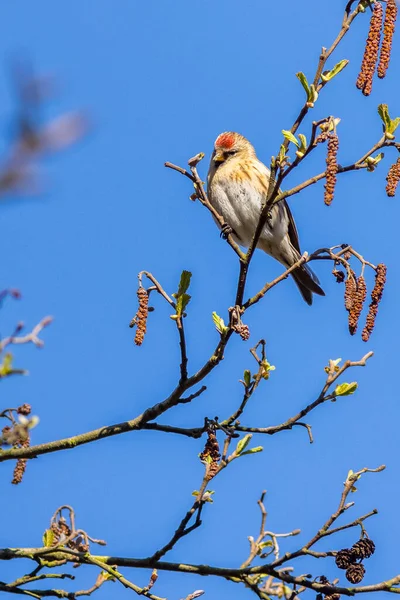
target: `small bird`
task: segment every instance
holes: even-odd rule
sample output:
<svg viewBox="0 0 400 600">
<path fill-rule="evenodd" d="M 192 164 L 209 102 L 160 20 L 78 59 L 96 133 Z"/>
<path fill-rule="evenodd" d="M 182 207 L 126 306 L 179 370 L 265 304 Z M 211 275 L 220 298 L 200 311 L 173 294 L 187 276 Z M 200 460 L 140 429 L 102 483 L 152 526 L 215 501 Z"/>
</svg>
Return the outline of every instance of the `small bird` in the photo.
<svg viewBox="0 0 400 600">
<path fill-rule="evenodd" d="M 254 147 L 244 136 L 234 132 L 223 132 L 216 140 L 210 163 L 207 182 L 208 196 L 212 205 L 223 218 L 226 224 L 222 231 L 231 231 L 237 243 L 245 247 L 249 246 L 258 223 L 262 204 L 265 200 L 268 190 L 270 171 L 257 157 Z M 257 246 L 288 268 L 301 258 L 298 234 L 294 220 L 287 203 L 283 200 L 272 207 L 270 215 L 260 236 Z M 306 264 L 294 270 L 292 275 L 305 301 L 311 306 L 313 299 L 313 293 L 324 296 L 324 292 L 320 286 L 318 278 Z"/>
</svg>

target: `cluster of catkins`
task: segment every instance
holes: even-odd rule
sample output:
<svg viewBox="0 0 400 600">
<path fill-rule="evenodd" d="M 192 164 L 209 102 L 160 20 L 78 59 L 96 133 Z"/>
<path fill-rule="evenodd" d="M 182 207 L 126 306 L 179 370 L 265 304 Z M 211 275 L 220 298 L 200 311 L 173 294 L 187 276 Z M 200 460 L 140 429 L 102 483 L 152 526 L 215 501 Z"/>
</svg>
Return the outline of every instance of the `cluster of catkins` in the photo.
<svg viewBox="0 0 400 600">
<path fill-rule="evenodd" d="M 375 71 L 377 70 L 379 78 L 384 78 L 388 69 L 391 53 L 394 32 L 398 9 L 396 0 L 386 0 L 386 6 L 385 17 L 383 14 L 383 7 L 381 1 L 375 0 L 373 8 L 368 35 L 366 43 L 360 72 L 357 79 L 356 85 L 362 92 L 365 96 L 369 96 L 372 90 L 373 78 Z M 383 27 L 383 40 L 381 45 L 382 25 Z"/>
<path fill-rule="evenodd" d="M 10 444 L 15 448 L 28 448 L 30 445 L 30 439 L 27 427 L 19 423 L 15 422 L 13 426 L 5 426 L 2 430 L 2 434 L 1 438 L 4 443 Z M 12 484 L 17 484 L 21 483 L 26 469 L 27 459 L 23 458 L 19 458 L 16 463 L 13 474 Z M 26 403 L 16 408 L 16 413 L 19 415 L 28 416 L 31 412 L 31 406 Z"/>
<path fill-rule="evenodd" d="M 63 543 L 63 541 L 69 539 L 72 533 L 73 533 L 65 518 L 61 516 L 58 521 L 51 524 L 52 539 L 51 546 L 56 546 Z M 90 549 L 88 545 L 84 540 L 82 535 L 79 534 L 72 539 L 67 542 L 67 546 L 72 549 L 78 552 L 86 552 Z"/>
<path fill-rule="evenodd" d="M 365 568 L 362 562 L 364 559 L 368 559 L 375 551 L 375 544 L 370 538 L 361 538 L 349 549 L 343 549 L 337 552 L 335 560 L 337 567 L 341 569 L 346 569 L 346 577 L 349 582 L 353 584 L 357 584 L 361 582 L 365 574 Z"/>
<path fill-rule="evenodd" d="M 203 452 L 199 456 L 201 461 L 209 465 L 208 472 L 208 479 L 212 479 L 216 474 L 218 470 L 219 466 L 219 461 L 221 457 L 219 449 L 219 444 L 216 435 L 214 427 L 210 426 L 207 432 L 208 436 Z"/>
<path fill-rule="evenodd" d="M 350 270 L 351 275 L 348 276 L 345 282 L 345 292 L 344 297 L 345 307 L 348 312 L 348 321 L 349 331 L 352 336 L 356 333 L 363 308 L 367 295 L 367 289 L 365 280 L 363 275 L 357 277 L 353 270 Z M 387 267 L 382 262 L 375 267 L 375 282 L 374 287 L 371 293 L 371 299 L 365 325 L 362 331 L 362 340 L 367 342 L 374 328 L 379 305 L 382 298 L 384 288 L 386 280 Z M 338 283 L 342 283 L 345 279 L 345 275 L 343 271 L 334 269 L 333 273 Z"/>
</svg>

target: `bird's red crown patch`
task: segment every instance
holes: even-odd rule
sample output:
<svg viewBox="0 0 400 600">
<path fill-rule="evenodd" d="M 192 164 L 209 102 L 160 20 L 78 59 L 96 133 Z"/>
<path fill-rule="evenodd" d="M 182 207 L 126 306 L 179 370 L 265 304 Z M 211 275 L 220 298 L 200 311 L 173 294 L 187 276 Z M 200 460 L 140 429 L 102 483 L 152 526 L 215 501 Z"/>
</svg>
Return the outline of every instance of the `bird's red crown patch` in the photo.
<svg viewBox="0 0 400 600">
<path fill-rule="evenodd" d="M 226 132 L 219 135 L 215 143 L 215 147 L 216 146 L 224 148 L 230 148 L 234 145 L 235 141 L 235 137 L 233 133 L 229 132 Z"/>
</svg>

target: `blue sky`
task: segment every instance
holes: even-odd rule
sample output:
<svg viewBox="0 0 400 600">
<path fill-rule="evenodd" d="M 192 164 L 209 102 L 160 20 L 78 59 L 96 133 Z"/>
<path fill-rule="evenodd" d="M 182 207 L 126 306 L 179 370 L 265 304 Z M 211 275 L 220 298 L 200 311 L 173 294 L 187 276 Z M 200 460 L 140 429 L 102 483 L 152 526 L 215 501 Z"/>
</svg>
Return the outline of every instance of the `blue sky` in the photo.
<svg viewBox="0 0 400 600">
<path fill-rule="evenodd" d="M 213 142 L 220 131 L 237 130 L 250 139 L 265 163 L 280 145 L 281 129 L 289 129 L 303 100 L 303 91 L 294 74 L 301 70 L 312 77 L 321 45 L 329 45 L 338 31 L 344 3 L 286 1 L 284 16 L 279 4 L 258 0 L 204 0 L 200 3 L 122 0 L 70 1 L 67 5 L 41 0 L 34 3 L 6 3 L 2 8 L 0 93 L 2 100 L 2 147 L 7 148 L 7 134 L 14 106 L 7 70 L 9 59 L 20 51 L 30 56 L 38 72 L 56 74 L 59 94 L 47 110 L 48 117 L 73 108 L 84 108 L 91 117 L 91 132 L 81 144 L 48 161 L 43 172 L 45 191 L 39 198 L 5 201 L 1 208 L 2 287 L 20 287 L 24 299 L 3 306 L 1 330 L 4 336 L 21 318 L 30 327 L 48 313 L 56 319 L 43 335 L 46 348 L 18 347 L 15 362 L 30 370 L 30 377 L 2 381 L 4 406 L 30 402 L 41 420 L 32 437 L 36 444 L 134 417 L 169 393 L 178 379 L 179 355 L 176 332 L 167 307 L 156 300 L 144 346 L 135 348 L 128 324 L 136 309 L 136 273 L 143 268 L 152 272 L 170 293 L 176 290 L 182 269 L 192 271 L 191 303 L 186 321 L 190 371 L 196 370 L 211 354 L 218 339 L 210 316 L 214 310 L 225 317 L 234 299 L 238 262 L 229 247 L 220 238 L 211 217 L 199 204 L 187 200 L 192 191 L 188 180 L 164 168 L 165 160 L 185 165 L 188 158 L 202 150 L 208 156 L 199 169 L 204 178 Z M 330 263 L 314 265 L 326 293 L 310 309 L 301 299 L 292 281 L 285 281 L 248 313 L 251 342 L 233 339 L 219 368 L 207 379 L 208 391 L 193 404 L 175 409 L 161 421 L 182 426 L 200 426 L 205 416 L 226 418 L 240 403 L 242 370 L 253 367 L 249 349 L 261 336 L 267 339 L 268 358 L 277 368 L 267 383 L 259 388 L 241 423 L 262 426 L 282 422 L 318 396 L 328 358 L 358 359 L 370 349 L 376 353 L 366 369 L 355 370 L 345 378 L 360 382 L 357 394 L 322 407 L 310 416 L 316 443 L 310 445 L 303 429 L 254 440 L 265 452 L 237 461 L 213 483 L 215 502 L 204 509 L 204 526 L 185 539 L 167 556 L 171 560 L 237 566 L 248 556 L 247 536 L 256 534 L 260 523 L 256 501 L 262 489 L 267 489 L 268 528 L 278 532 L 301 528 L 304 542 L 310 539 L 337 505 L 347 471 L 387 464 L 384 474 L 364 476 L 354 497 L 357 506 L 347 516 L 352 519 L 376 507 L 380 513 L 367 524 L 378 550 L 367 566 L 366 584 L 397 574 L 398 507 L 399 481 L 397 357 L 399 276 L 397 245 L 400 200 L 385 197 L 385 175 L 395 156 L 389 152 L 375 173 L 351 173 L 340 177 L 334 202 L 328 210 L 323 203 L 323 185 L 317 185 L 290 201 L 304 250 L 348 242 L 373 262 L 388 264 L 388 283 L 375 331 L 368 345 L 348 335 L 342 288 L 332 279 Z M 0 504 L 5 521 L 0 533 L 0 546 L 38 546 L 53 510 L 65 502 L 74 506 L 79 524 L 93 536 L 106 539 L 110 555 L 147 556 L 167 541 L 192 501 L 191 492 L 200 485 L 203 468 L 197 456 L 204 442 L 150 432 L 138 432 L 31 461 L 21 486 L 9 486 L 13 464 L 3 464 Z M 347 57 L 351 65 L 324 91 L 303 131 L 308 133 L 311 120 L 331 114 L 341 118 L 339 162 L 352 163 L 378 140 L 381 130 L 376 105 L 386 101 L 393 116 L 400 114 L 398 78 L 400 54 L 396 45 L 388 78 L 375 84 L 372 96 L 366 99 L 354 88 L 369 18 L 359 18 L 330 64 Z M 162 573 L 153 593 L 176 600 L 201 587 L 210 599 L 225 596 L 240 600 L 251 593 L 224 581 Z M 253 292 L 282 271 L 272 259 L 256 253 L 247 287 Z M 291 186 L 324 168 L 323 148 L 293 174 Z M 299 564 L 298 571 L 339 577 L 331 562 Z M 127 597 L 132 593 L 112 583 L 95 593 L 98 599 Z M 0 581 L 22 575 L 24 563 L 0 564 Z M 75 574 L 80 587 L 93 585 L 96 575 L 90 567 Z M 336 549 L 356 542 L 356 533 L 346 532 L 332 542 Z M 147 583 L 147 572 L 125 572 L 138 586 Z M 284 545 L 287 550 L 298 547 L 299 537 Z"/>
</svg>

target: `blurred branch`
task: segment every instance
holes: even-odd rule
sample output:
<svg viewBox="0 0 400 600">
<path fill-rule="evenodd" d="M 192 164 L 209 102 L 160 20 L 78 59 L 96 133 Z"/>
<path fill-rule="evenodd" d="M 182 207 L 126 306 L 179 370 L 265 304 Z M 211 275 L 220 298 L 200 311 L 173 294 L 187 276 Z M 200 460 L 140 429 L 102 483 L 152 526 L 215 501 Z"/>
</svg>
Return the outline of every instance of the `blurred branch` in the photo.
<svg viewBox="0 0 400 600">
<path fill-rule="evenodd" d="M 16 335 L 23 329 L 23 324 L 21 323 L 18 325 L 14 334 L 0 340 L 0 353 L 3 352 L 6 347 L 11 344 L 15 345 L 20 344 L 32 343 L 38 347 L 43 347 L 44 341 L 39 338 L 39 333 L 53 321 L 53 317 L 47 316 L 40 321 L 32 330 L 31 332 L 23 336 Z"/>
</svg>

